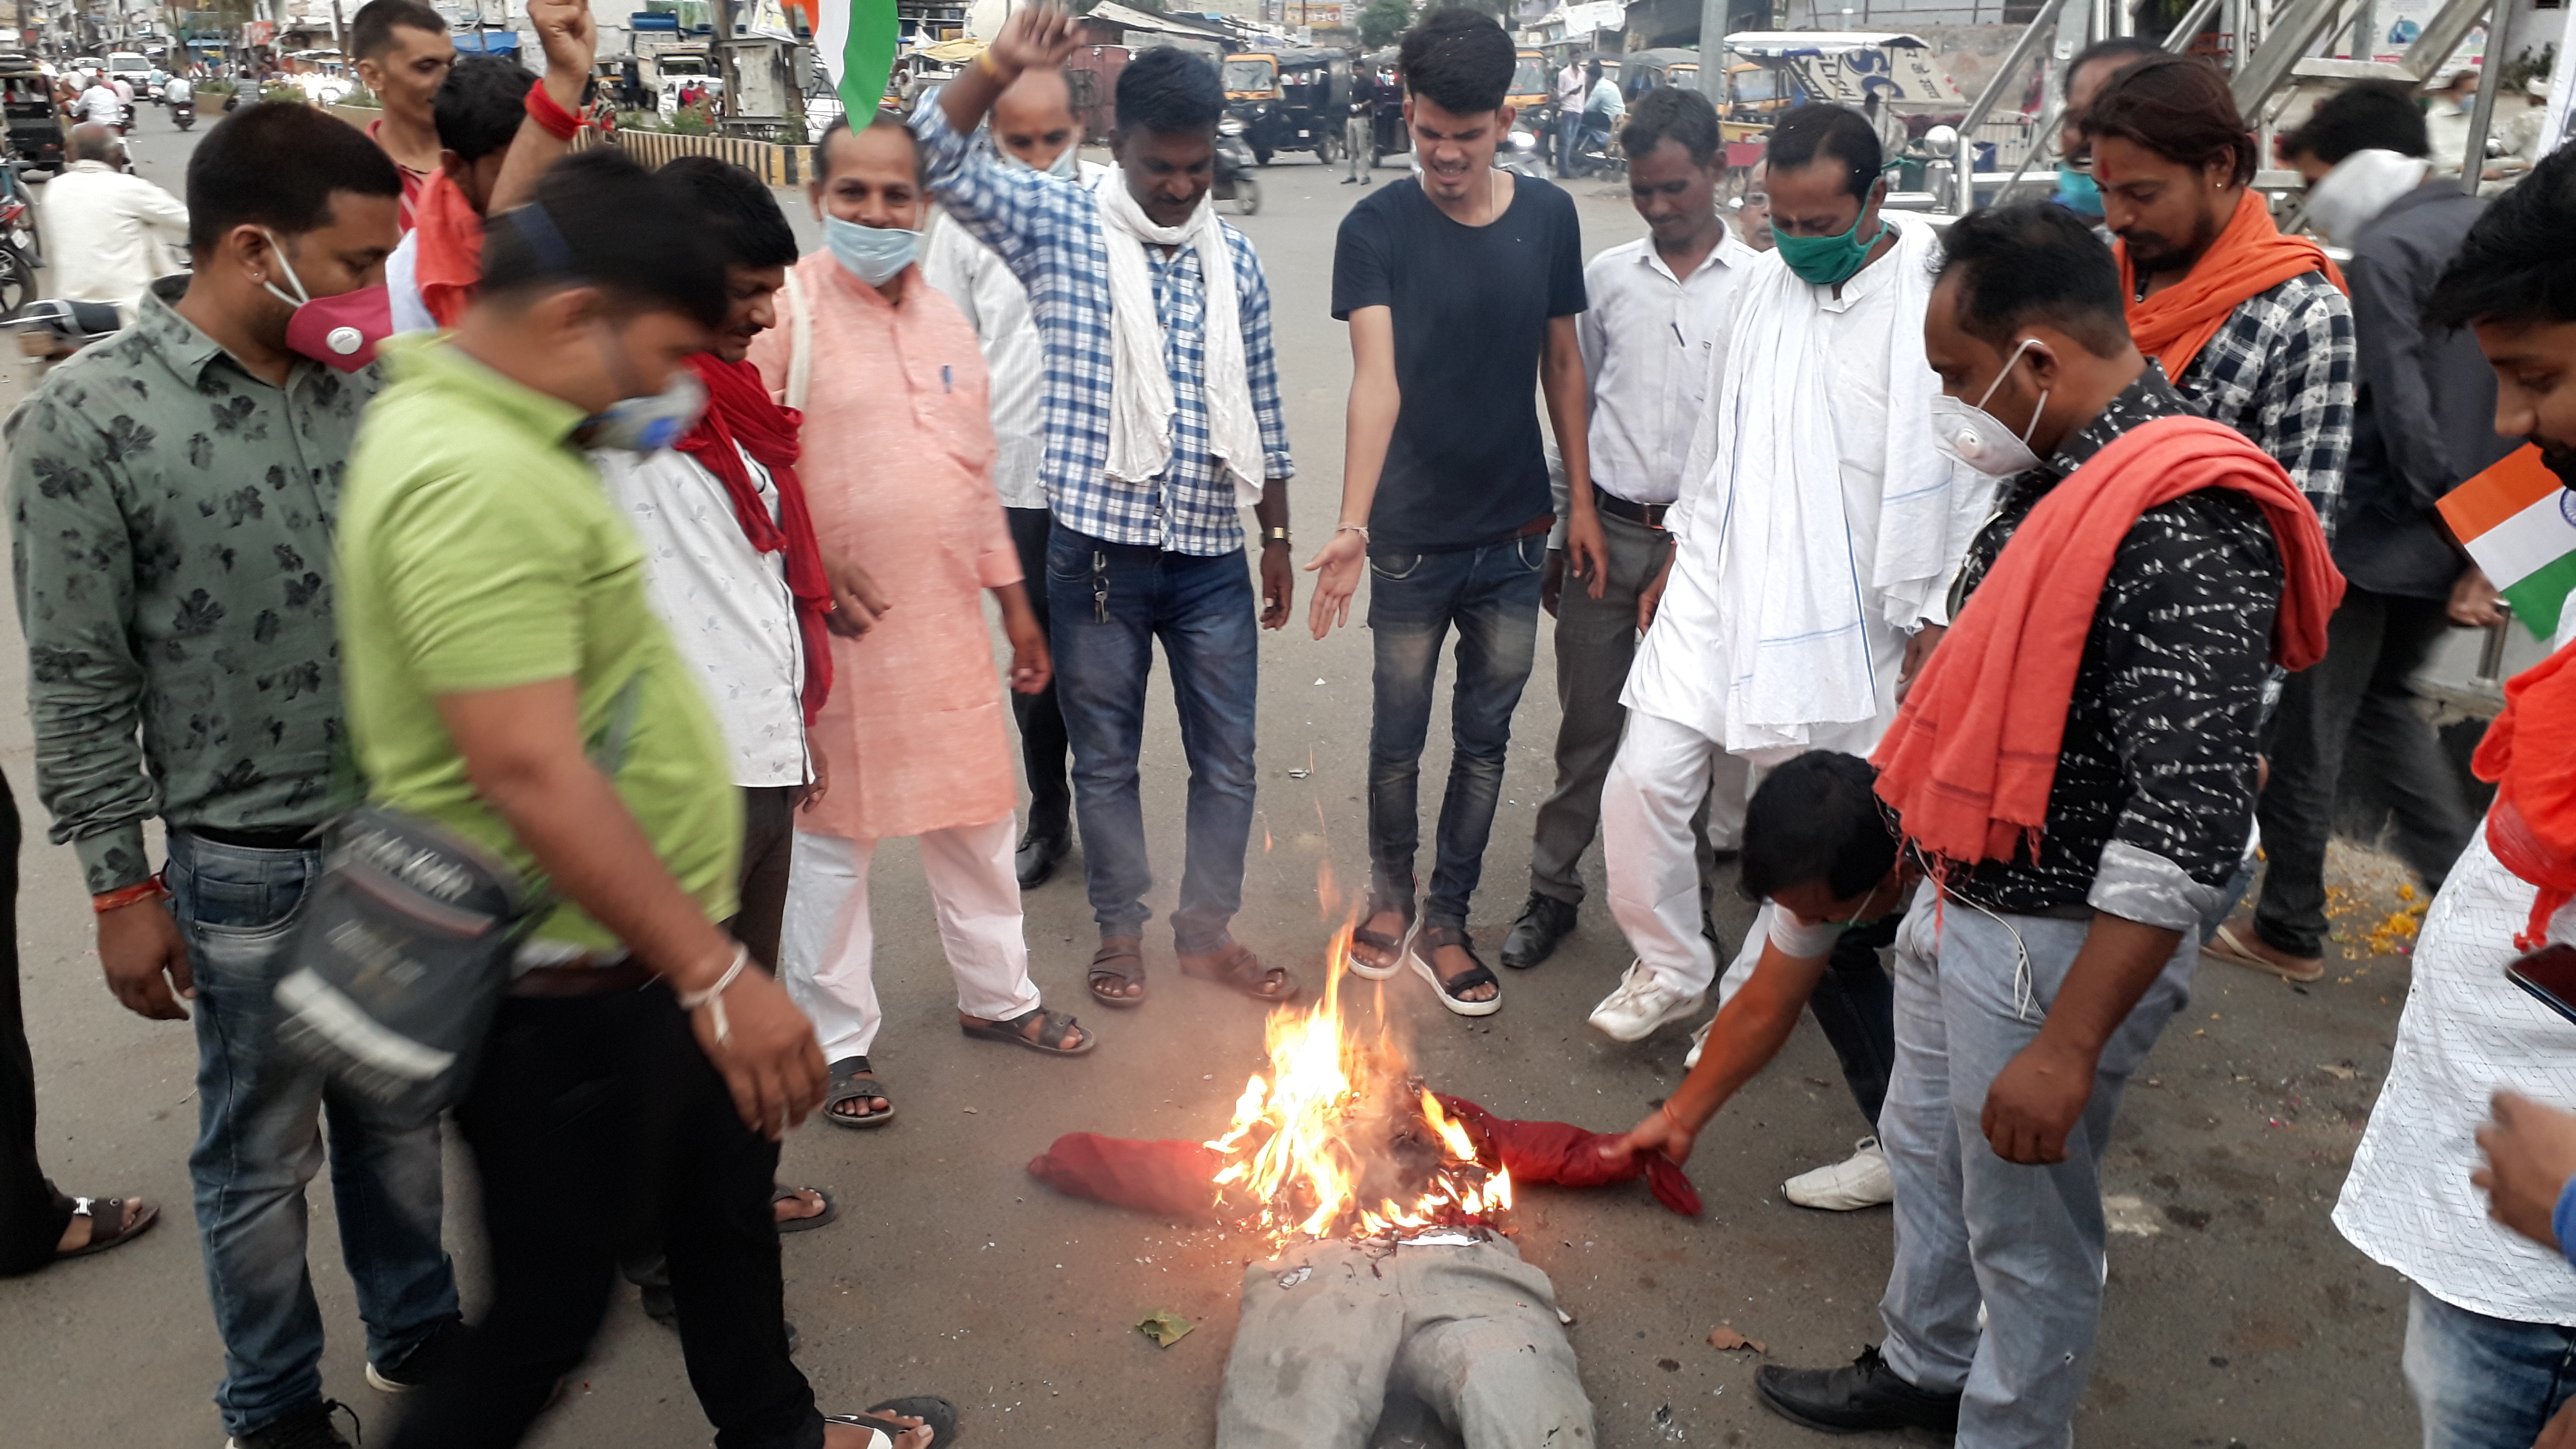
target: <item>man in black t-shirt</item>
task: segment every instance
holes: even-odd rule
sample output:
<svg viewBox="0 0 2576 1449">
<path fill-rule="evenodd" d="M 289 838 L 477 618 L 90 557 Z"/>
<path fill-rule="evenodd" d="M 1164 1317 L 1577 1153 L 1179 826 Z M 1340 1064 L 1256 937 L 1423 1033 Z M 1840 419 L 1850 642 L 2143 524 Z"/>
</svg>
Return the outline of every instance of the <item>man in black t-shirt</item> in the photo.
<svg viewBox="0 0 2576 1449">
<path fill-rule="evenodd" d="M 1571 487 L 1566 553 L 1573 575 L 1600 596 L 1605 546 L 1592 499 L 1586 450 L 1587 389 L 1574 320 L 1586 307 L 1578 222 L 1571 198 L 1547 182 L 1494 169 L 1493 154 L 1514 116 L 1504 99 L 1517 61 L 1512 43 L 1490 15 L 1455 7 L 1433 12 L 1403 38 L 1399 61 L 1410 92 L 1404 108 L 1421 172 L 1361 202 L 1343 219 L 1334 263 L 1333 316 L 1350 324 L 1354 361 L 1342 511 L 1335 535 L 1307 566 L 1320 577 L 1309 619 L 1319 639 L 1346 619 L 1364 557 L 1374 577 L 1368 616 L 1376 665 L 1368 782 L 1373 891 L 1350 954 L 1355 973 L 1381 979 L 1409 964 L 1457 1015 L 1484 1016 L 1500 1009 L 1498 982 L 1475 956 L 1464 926 L 1499 795 L 1511 719 L 1533 662 L 1543 565 L 1554 517 L 1539 425 L 1528 398 L 1539 383 Z M 1429 898 L 1416 910 L 1417 783 L 1442 642 L 1458 632 L 1452 759 Z"/>
</svg>

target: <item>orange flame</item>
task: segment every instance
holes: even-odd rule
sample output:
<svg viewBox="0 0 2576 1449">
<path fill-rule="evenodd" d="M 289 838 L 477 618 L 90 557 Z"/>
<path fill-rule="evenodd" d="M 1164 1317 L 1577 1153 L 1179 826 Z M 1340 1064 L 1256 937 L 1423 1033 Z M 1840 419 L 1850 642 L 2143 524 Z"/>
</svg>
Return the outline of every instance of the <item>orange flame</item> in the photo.
<svg viewBox="0 0 2576 1449">
<path fill-rule="evenodd" d="M 1511 1205 L 1509 1178 L 1499 1167 L 1486 1166 L 1465 1126 L 1445 1113 L 1434 1096 L 1410 1078 L 1406 1060 L 1382 1026 L 1372 1042 L 1355 1038 L 1343 1019 L 1340 996 L 1351 932 L 1346 924 L 1333 938 L 1323 996 L 1311 1009 L 1273 1011 L 1265 1030 L 1271 1074 L 1249 1077 L 1227 1132 L 1206 1144 L 1226 1159 L 1213 1180 L 1224 1198 L 1251 1206 L 1242 1222 L 1282 1246 L 1295 1237 L 1376 1237 L 1395 1231 L 1491 1220 Z"/>
</svg>

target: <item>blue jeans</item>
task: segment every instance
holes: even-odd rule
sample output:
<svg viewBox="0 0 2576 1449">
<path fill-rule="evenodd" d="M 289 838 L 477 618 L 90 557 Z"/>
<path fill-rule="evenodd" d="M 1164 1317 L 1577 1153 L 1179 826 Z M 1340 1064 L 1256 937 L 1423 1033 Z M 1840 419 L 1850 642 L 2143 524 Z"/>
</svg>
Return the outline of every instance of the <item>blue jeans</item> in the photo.
<svg viewBox="0 0 2576 1449">
<path fill-rule="evenodd" d="M 1561 178 L 1570 177 L 1582 124 L 1582 111 L 1559 114 L 1555 173 Z"/>
<path fill-rule="evenodd" d="M 1154 642 L 1160 639 L 1172 677 L 1184 752 L 1189 766 L 1184 874 L 1173 924 L 1177 951 L 1203 954 L 1230 943 L 1229 922 L 1240 906 L 1245 855 L 1254 811 L 1258 622 L 1250 574 L 1243 551 L 1200 557 L 1098 540 L 1057 524 L 1048 547 L 1046 580 L 1057 695 L 1072 750 L 1075 803 L 1091 902 L 1102 937 L 1138 935 L 1151 914 L 1142 898 L 1153 886 L 1139 792 L 1139 760 Z"/>
<path fill-rule="evenodd" d="M 342 1252 L 367 1330 L 367 1357 L 378 1365 L 395 1363 L 460 1311 L 451 1266 L 441 1244 L 441 1143 L 437 1124 L 394 1130 L 311 1071 L 291 1068 L 274 1055 L 271 995 L 310 883 L 321 869 L 318 851 L 239 848 L 173 829 L 169 837 L 167 880 L 174 915 L 186 940 L 197 993 L 192 1010 L 199 1049 L 200 1137 L 189 1159 L 213 1315 L 226 1349 L 226 1377 L 215 1398 L 228 1435 L 249 1434 L 320 1398 L 324 1331 L 307 1267 L 306 1186 L 323 1163 L 326 1132 Z"/>
<path fill-rule="evenodd" d="M 2422 1420 L 2424 1449 L 2527 1449 L 2576 1389 L 2576 1327 L 2523 1322 L 2491 1317 L 2449 1304 L 2418 1287 L 2412 1288 L 2401 1368 Z"/>
<path fill-rule="evenodd" d="M 1453 627 L 1458 637 L 1451 728 L 1453 755 L 1439 819 L 1432 890 L 1420 916 L 1427 925 L 1463 929 L 1499 798 L 1512 719 L 1533 664 L 1546 540 L 1543 532 L 1479 548 L 1420 554 L 1372 553 L 1368 624 L 1374 640 L 1374 699 L 1367 787 L 1373 888 L 1377 901 L 1399 907 L 1414 901 L 1420 766 L 1434 701 L 1441 647 Z"/>
</svg>

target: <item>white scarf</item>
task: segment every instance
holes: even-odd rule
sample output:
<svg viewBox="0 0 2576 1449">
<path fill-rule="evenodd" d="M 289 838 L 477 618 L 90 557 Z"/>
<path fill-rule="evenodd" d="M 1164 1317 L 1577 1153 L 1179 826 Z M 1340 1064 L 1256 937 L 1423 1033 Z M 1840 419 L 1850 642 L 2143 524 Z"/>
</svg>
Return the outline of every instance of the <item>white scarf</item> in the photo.
<svg viewBox="0 0 2576 1449">
<path fill-rule="evenodd" d="M 2398 199 L 2419 186 L 2430 167 L 2426 160 L 2385 149 L 2363 149 L 2350 154 L 2314 185 L 2307 200 L 2306 215 L 2307 224 L 2331 244 L 2349 248 L 2360 230 Z"/>
<path fill-rule="evenodd" d="M 1203 393 L 1208 412 L 1211 452 L 1232 475 L 1238 505 L 1259 502 L 1265 471 L 1259 426 L 1253 407 L 1232 260 L 1210 195 L 1181 227 L 1160 228 L 1146 216 L 1120 177 L 1096 186 L 1107 254 L 1113 338 L 1112 411 L 1107 471 L 1115 480 L 1138 485 L 1165 474 L 1172 460 L 1175 395 L 1165 360 L 1164 331 L 1155 300 L 1145 246 L 1193 246 L 1197 252 L 1203 298 Z"/>
<path fill-rule="evenodd" d="M 1812 727 L 1877 719 L 1885 691 L 1873 665 L 1871 635 L 1879 629 L 1909 626 L 1934 604 L 1976 523 L 1963 469 L 1933 447 L 1929 402 L 1940 386 L 1926 359 L 1922 328 L 1940 247 L 1930 225 L 1889 212 L 1899 237 L 1891 253 L 1872 265 L 1889 271 L 1897 317 L 1891 331 L 1885 461 L 1873 559 L 1855 558 L 1836 449 L 1835 400 L 1831 393 L 1818 291 L 1769 253 L 1738 283 L 1729 342 L 1715 392 L 1714 447 L 1692 528 L 1720 527 L 1715 598 L 1730 676 L 1724 685 L 1725 749 L 1745 753 L 1804 749 Z"/>
</svg>

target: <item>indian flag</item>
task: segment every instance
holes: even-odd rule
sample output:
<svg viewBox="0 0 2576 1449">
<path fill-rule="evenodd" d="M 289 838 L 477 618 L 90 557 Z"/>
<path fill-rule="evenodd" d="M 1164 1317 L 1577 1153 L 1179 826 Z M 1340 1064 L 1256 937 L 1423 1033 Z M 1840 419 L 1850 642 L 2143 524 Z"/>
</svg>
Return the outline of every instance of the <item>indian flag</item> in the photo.
<svg viewBox="0 0 2576 1449">
<path fill-rule="evenodd" d="M 901 37 L 895 0 L 809 0 L 815 49 L 853 125 L 862 125 L 879 108 Z"/>
<path fill-rule="evenodd" d="M 2526 445 L 2443 497 L 2438 506 L 2455 535 L 2530 630 L 2544 641 L 2554 637 L 2567 596 L 2576 589 L 2576 498 L 2543 463 L 2537 446 Z"/>
</svg>

